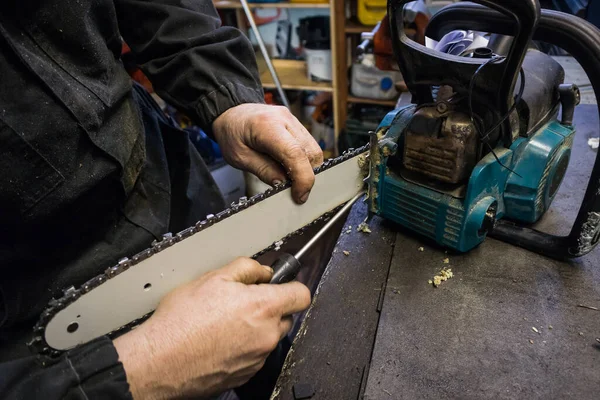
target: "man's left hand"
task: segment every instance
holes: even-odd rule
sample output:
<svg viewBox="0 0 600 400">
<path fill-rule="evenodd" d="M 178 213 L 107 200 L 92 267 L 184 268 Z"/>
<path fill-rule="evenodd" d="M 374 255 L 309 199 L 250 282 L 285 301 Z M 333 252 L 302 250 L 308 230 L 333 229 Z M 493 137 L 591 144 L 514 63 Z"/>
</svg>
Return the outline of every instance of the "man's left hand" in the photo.
<svg viewBox="0 0 600 400">
<path fill-rule="evenodd" d="M 259 177 L 265 183 L 273 185 L 287 180 L 286 171 L 292 181 L 292 196 L 297 203 L 306 203 L 315 180 L 313 169 L 323 163 L 323 153 L 316 141 L 300 122 L 284 107 L 259 104 L 242 104 L 229 109 L 218 117 L 213 123 L 213 132 L 226 161 L 234 167 L 248 171 Z"/>
</svg>

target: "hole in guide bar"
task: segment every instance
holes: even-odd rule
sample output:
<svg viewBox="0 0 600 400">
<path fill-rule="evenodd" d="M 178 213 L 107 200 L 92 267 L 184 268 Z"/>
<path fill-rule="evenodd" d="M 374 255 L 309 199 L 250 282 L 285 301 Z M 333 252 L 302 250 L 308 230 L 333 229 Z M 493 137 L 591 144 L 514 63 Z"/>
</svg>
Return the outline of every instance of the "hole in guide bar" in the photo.
<svg viewBox="0 0 600 400">
<path fill-rule="evenodd" d="M 76 322 L 73 322 L 67 326 L 67 332 L 69 333 L 73 333 L 78 330 L 79 326 L 80 325 Z"/>
<path fill-rule="evenodd" d="M 150 290 L 151 286 L 152 287 L 151 283 L 146 283 L 144 286 L 144 290 L 146 291 Z"/>
</svg>

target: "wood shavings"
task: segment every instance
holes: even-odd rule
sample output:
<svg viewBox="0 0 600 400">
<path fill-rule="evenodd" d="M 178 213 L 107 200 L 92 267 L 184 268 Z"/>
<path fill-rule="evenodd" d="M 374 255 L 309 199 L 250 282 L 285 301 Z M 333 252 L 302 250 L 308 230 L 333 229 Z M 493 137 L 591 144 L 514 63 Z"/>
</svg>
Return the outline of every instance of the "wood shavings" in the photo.
<svg viewBox="0 0 600 400">
<path fill-rule="evenodd" d="M 352 232 L 352 227 L 351 225 L 346 228 L 346 233 L 349 234 Z"/>
<path fill-rule="evenodd" d="M 369 234 L 371 231 L 369 227 L 366 222 L 362 222 L 357 228 L 357 231 Z"/>
<path fill-rule="evenodd" d="M 584 336 L 584 333 L 583 332 L 579 332 L 579 336 Z"/>
<path fill-rule="evenodd" d="M 549 324 L 548 329 L 552 330 L 554 328 L 552 327 L 554 326 L 550 325 Z"/>
<path fill-rule="evenodd" d="M 362 169 L 363 169 L 366 167 L 368 167 L 368 162 L 366 156 L 362 155 L 360 155 L 357 160 L 359 168 Z"/>
<path fill-rule="evenodd" d="M 445 258 L 443 261 L 444 264 L 449 264 L 450 262 L 449 258 Z"/>
<path fill-rule="evenodd" d="M 443 268 L 438 275 L 434 276 L 433 280 L 429 280 L 429 284 L 433 284 L 434 287 L 438 287 L 442 282 L 446 281 L 451 278 L 453 278 L 454 275 L 451 269 L 447 268 Z"/>
<path fill-rule="evenodd" d="M 349 256 L 350 252 L 345 250 L 344 249 L 343 253 L 345 256 Z"/>
<path fill-rule="evenodd" d="M 596 338 L 596 340 L 599 344 L 600 342 L 600 338 Z"/>
<path fill-rule="evenodd" d="M 530 341 L 529 339 L 530 344 L 534 344 L 534 341 L 530 339 Z"/>
<path fill-rule="evenodd" d="M 420 252 L 424 252 L 424 247 L 419 247 L 418 250 Z"/>
<path fill-rule="evenodd" d="M 537 333 L 540 333 L 538 329 L 536 327 L 532 327 L 532 330 Z"/>
</svg>

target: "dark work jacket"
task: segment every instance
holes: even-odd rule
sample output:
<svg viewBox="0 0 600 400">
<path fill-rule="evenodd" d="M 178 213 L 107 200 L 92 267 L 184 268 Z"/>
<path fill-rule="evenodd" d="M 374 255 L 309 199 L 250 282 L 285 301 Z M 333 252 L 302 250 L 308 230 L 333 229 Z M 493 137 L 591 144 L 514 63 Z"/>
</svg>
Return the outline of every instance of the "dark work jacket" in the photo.
<svg viewBox="0 0 600 400">
<path fill-rule="evenodd" d="M 225 110 L 241 103 L 264 102 L 252 48 L 246 37 L 236 29 L 220 26 L 220 20 L 210 0 L 1 0 L 0 5 L 0 398 L 15 399 L 69 399 L 130 398 L 126 377 L 111 341 L 105 337 L 74 349 L 50 366 L 42 367 L 28 351 L 25 342 L 31 338 L 32 327 L 49 300 L 71 285 L 76 287 L 114 264 L 119 258 L 135 254 L 166 232 L 177 232 L 224 207 L 223 200 L 204 163 L 185 134 L 160 112 L 154 100 L 139 86 L 133 85 L 120 60 L 123 37 L 159 95 L 189 115 L 210 135 L 212 122 Z"/>
</svg>

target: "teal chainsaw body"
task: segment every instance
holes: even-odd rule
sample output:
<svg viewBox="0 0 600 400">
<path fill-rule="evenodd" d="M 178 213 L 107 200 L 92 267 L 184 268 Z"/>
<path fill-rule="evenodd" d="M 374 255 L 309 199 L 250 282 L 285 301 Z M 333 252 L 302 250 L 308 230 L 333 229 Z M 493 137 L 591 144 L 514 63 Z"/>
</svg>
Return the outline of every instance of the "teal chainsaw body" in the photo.
<svg viewBox="0 0 600 400">
<path fill-rule="evenodd" d="M 443 9 L 431 19 L 425 36 L 438 40 L 459 28 L 491 33 L 488 46 L 457 55 L 438 52 L 414 42 L 404 34 L 403 8 L 410 0 L 388 0 L 388 13 L 395 57 L 412 97 L 413 104 L 391 111 L 371 134 L 367 201 L 371 215 L 379 215 L 451 249 L 466 252 L 481 244 L 488 235 L 557 258 L 578 257 L 591 251 L 600 239 L 600 162 L 597 158 L 579 214 L 568 236 L 555 236 L 531 228 L 549 208 L 561 184 L 569 164 L 575 131 L 573 116 L 581 97 L 577 85 L 565 83 L 565 71 L 553 58 L 537 49 L 532 40 L 547 40 L 574 54 L 585 70 L 597 91 L 600 63 L 595 63 L 600 46 L 600 31 L 574 16 L 540 9 L 538 0 L 515 0 L 507 1 L 477 0 L 481 4 L 457 3 Z"/>
<path fill-rule="evenodd" d="M 394 165 L 402 165 L 404 155 L 402 138 L 409 126 L 416 107 L 408 106 L 389 113 L 379 126 L 376 134 L 382 135 L 377 147 L 379 155 L 378 171 L 370 177 L 377 194 L 371 206 L 375 213 L 422 235 L 431 238 L 441 245 L 462 252 L 468 251 L 481 244 L 497 219 L 506 218 L 525 223 L 535 223 L 550 206 L 564 175 L 568 164 L 575 131 L 572 126 L 566 126 L 555 120 L 548 122 L 528 139 L 520 138 L 509 148 L 496 148 L 495 152 L 502 165 L 490 153 L 483 157 L 474 167 L 463 190 L 451 192 L 432 187 L 403 175 L 402 168 L 388 167 L 389 157 L 396 158 Z M 439 161 L 439 156 L 433 156 L 434 160 Z"/>
</svg>

